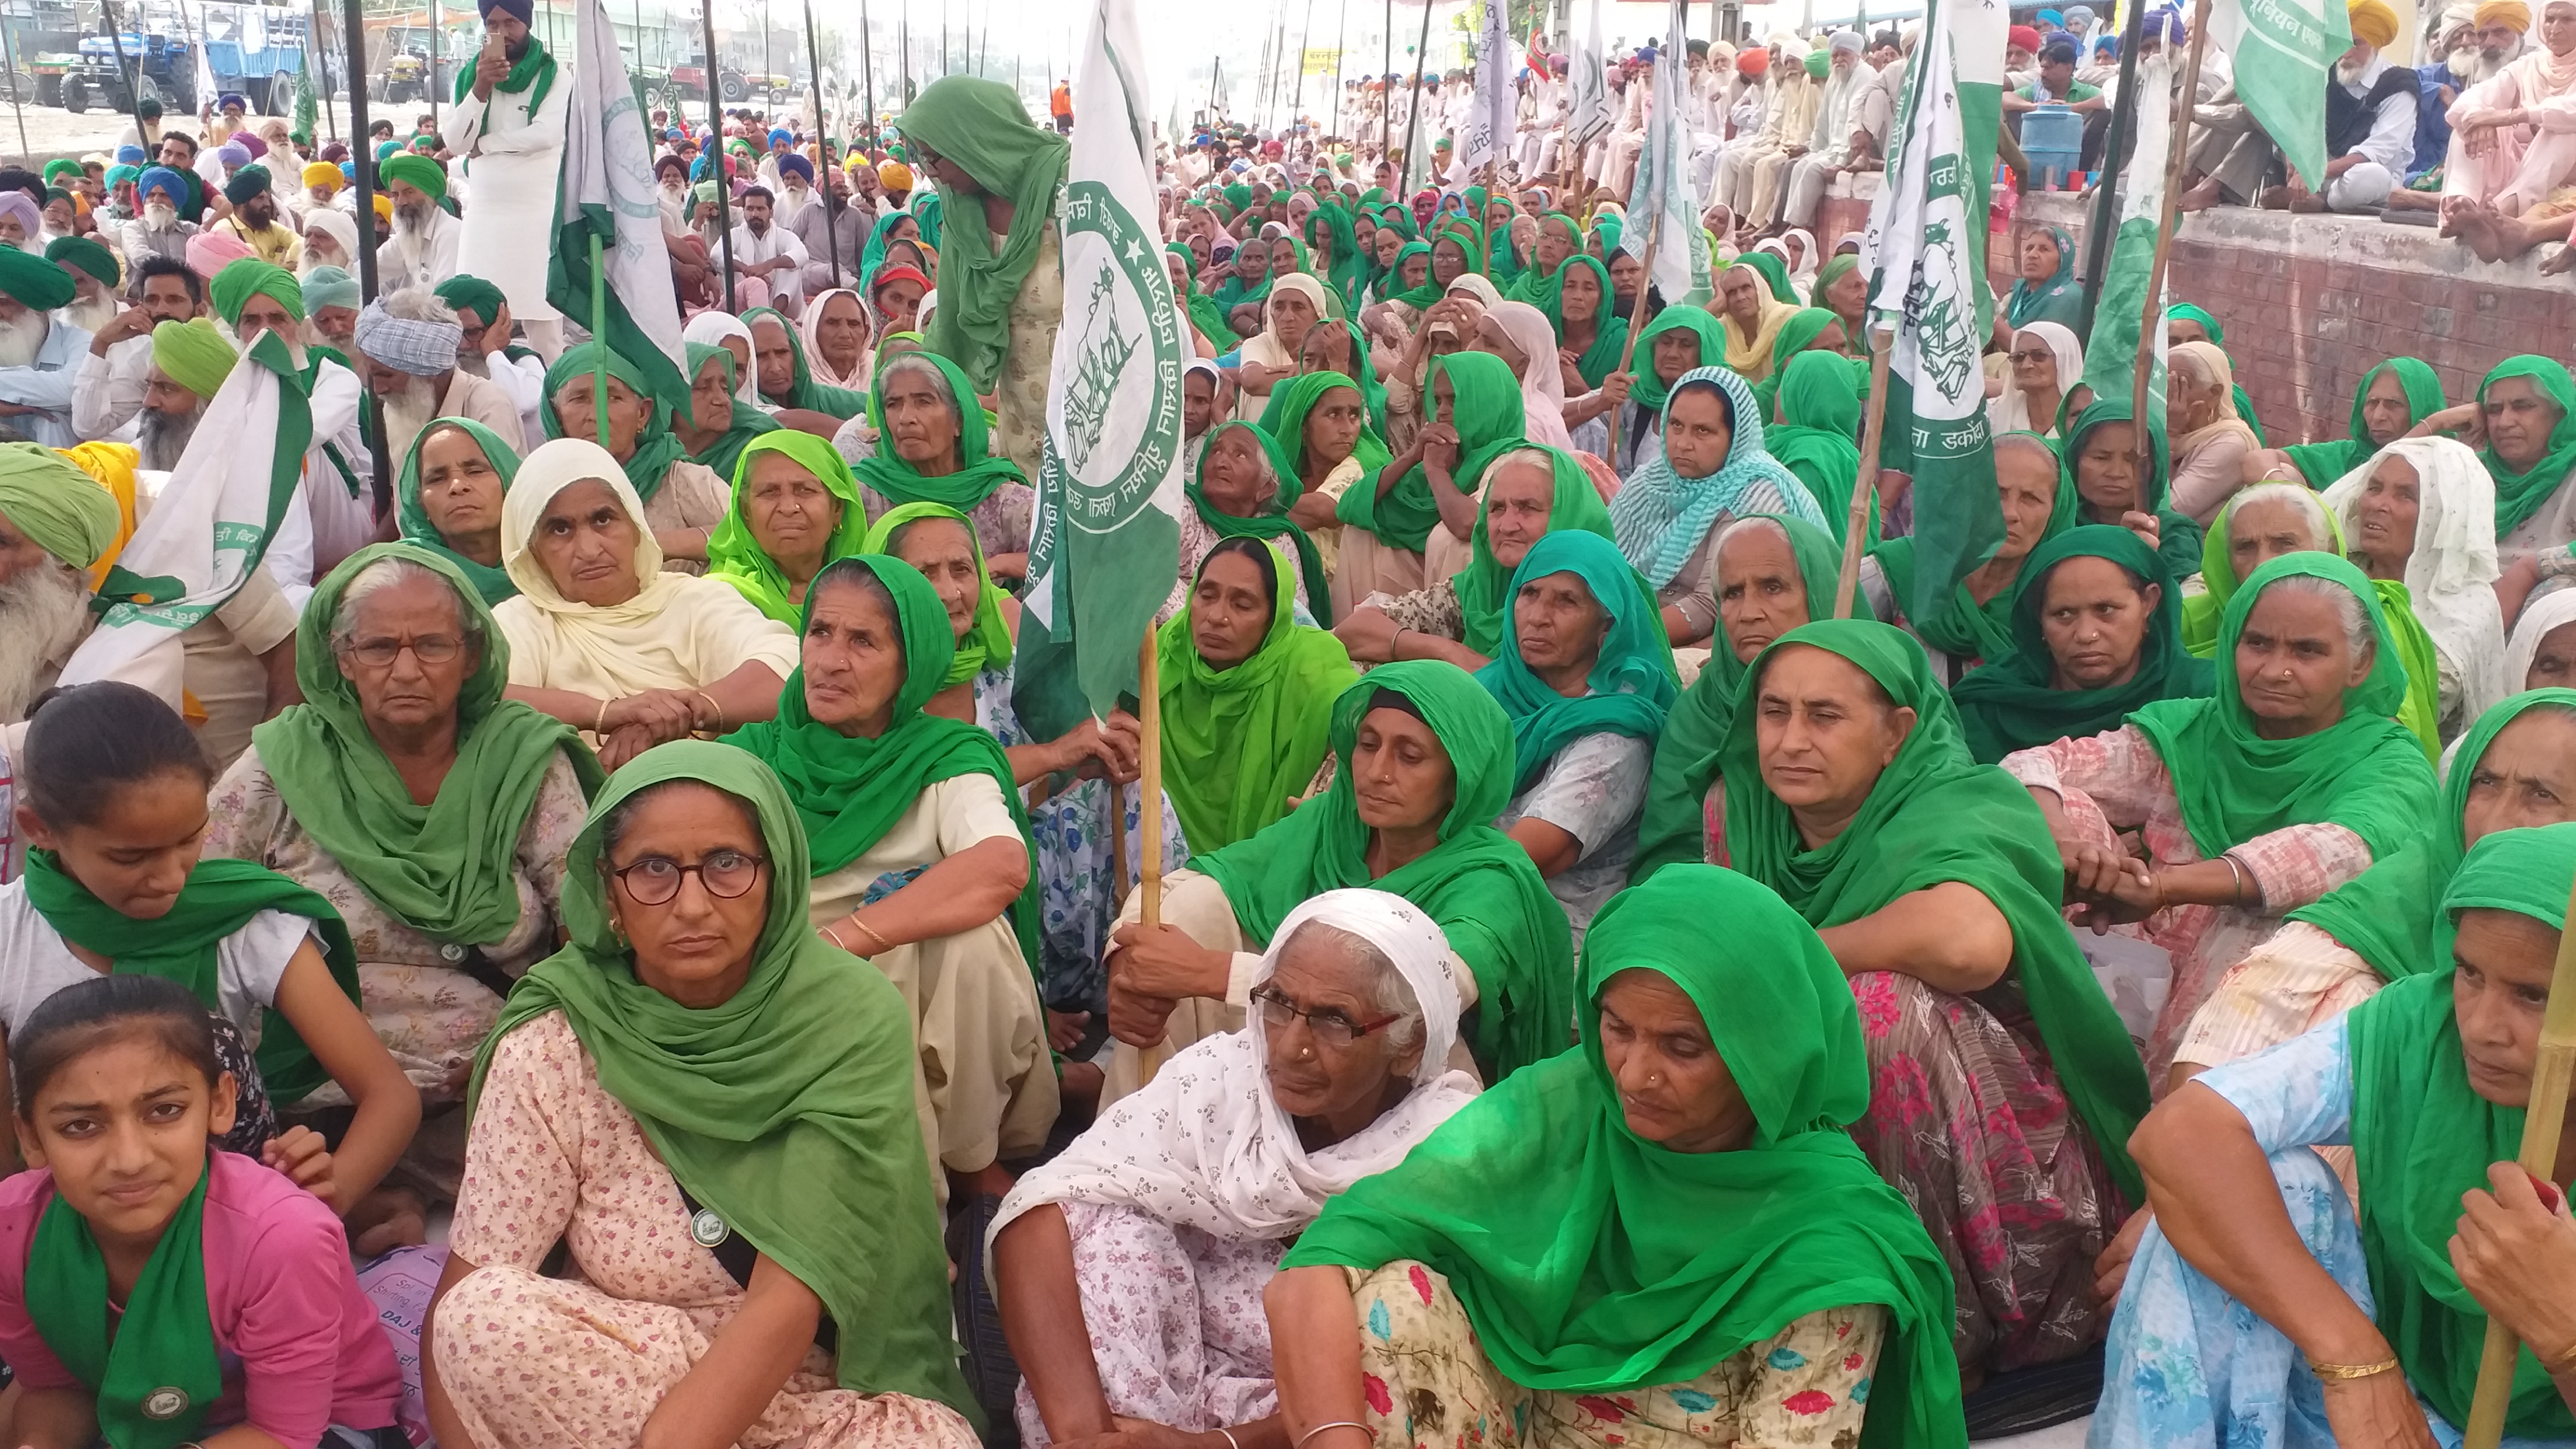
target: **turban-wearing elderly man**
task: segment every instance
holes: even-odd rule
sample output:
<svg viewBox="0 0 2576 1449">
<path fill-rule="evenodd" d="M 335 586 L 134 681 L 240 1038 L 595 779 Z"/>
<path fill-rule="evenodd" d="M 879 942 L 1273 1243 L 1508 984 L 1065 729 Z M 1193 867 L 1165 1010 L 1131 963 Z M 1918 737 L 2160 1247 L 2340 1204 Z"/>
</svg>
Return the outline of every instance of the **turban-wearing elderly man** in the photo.
<svg viewBox="0 0 2576 1449">
<path fill-rule="evenodd" d="M 44 257 L 62 268 L 75 285 L 75 299 L 58 310 L 56 320 L 93 334 L 114 320 L 120 309 L 116 289 L 122 278 L 116 253 L 88 236 L 70 235 L 54 239 L 45 249 Z"/>
<path fill-rule="evenodd" d="M 441 140 L 450 154 L 458 157 L 476 201 L 465 221 L 454 268 L 498 285 L 537 353 L 551 361 L 564 349 L 560 315 L 545 298 L 549 250 L 541 240 L 550 235 L 571 90 L 553 59 L 529 32 L 533 0 L 478 0 L 486 37 L 470 71 L 460 75 L 453 105 L 441 118 Z"/>
<path fill-rule="evenodd" d="M 361 390 L 352 369 L 327 357 L 309 358 L 301 337 L 306 308 L 301 286 L 286 269 L 250 257 L 231 261 L 209 284 L 209 299 L 217 316 L 245 348 L 261 330 L 272 330 L 289 343 L 290 354 L 309 380 L 311 439 L 302 471 L 301 492 L 310 520 L 313 540 L 312 566 L 303 578 L 279 578 L 282 586 L 309 590 L 311 581 L 375 538 L 378 526 L 366 481 L 372 468 L 359 429 Z"/>
<path fill-rule="evenodd" d="M 389 292 L 412 287 L 434 288 L 456 274 L 466 225 L 440 206 L 448 191 L 447 170 L 435 159 L 408 152 L 389 157 L 380 169 L 394 208 L 392 243 L 379 253 L 385 262 L 384 287 Z"/>
<path fill-rule="evenodd" d="M 315 160 L 305 164 L 299 175 L 303 190 L 299 204 L 294 209 L 299 218 L 307 217 L 316 210 L 348 211 L 348 207 L 340 200 L 340 194 L 346 188 L 347 178 L 336 164 L 325 161 Z"/>
<path fill-rule="evenodd" d="M 435 295 L 451 307 L 464 332 L 457 365 L 463 371 L 490 379 L 507 393 L 520 412 L 522 436 L 531 440 L 546 437 L 541 412 L 545 399 L 546 362 L 534 350 L 511 342 L 512 318 L 505 296 L 491 283 L 465 273 L 449 277 L 435 289 Z"/>
<path fill-rule="evenodd" d="M 261 259 L 293 271 L 301 260 L 302 241 L 295 230 L 281 221 L 279 204 L 271 188 L 271 179 L 266 167 L 253 163 L 236 168 L 225 182 L 222 193 L 233 209 L 230 215 L 215 222 L 212 229 L 238 237 Z"/>
<path fill-rule="evenodd" d="M 1877 73 L 1863 62 L 1864 40 L 1859 32 L 1848 28 L 1835 31 L 1829 39 L 1829 70 L 1803 154 L 1793 161 L 1782 220 L 1794 227 L 1811 226 L 1830 178 L 1856 158 L 1855 132 L 1862 129 L 1861 116 L 1863 100 L 1874 91 Z"/>
<path fill-rule="evenodd" d="M 304 251 L 299 275 L 308 277 L 314 271 L 326 266 L 354 272 L 359 265 L 355 257 L 359 235 L 359 220 L 353 213 L 336 208 L 308 209 L 302 220 Z"/>
<path fill-rule="evenodd" d="M 71 424 L 71 407 L 78 374 L 78 361 L 92 340 L 88 332 L 50 319 L 49 313 L 72 302 L 76 288 L 64 269 L 43 257 L 11 247 L 0 247 L 0 420 L 34 441 L 52 447 L 68 448 L 80 441 Z"/>
<path fill-rule="evenodd" d="M 456 416 L 491 429 L 515 454 L 527 448 L 517 406 L 506 390 L 490 379 L 462 371 L 458 366 L 464 331 L 453 311 L 426 288 L 413 288 L 371 301 L 358 316 L 354 340 L 358 350 L 353 360 L 363 383 L 382 403 L 384 437 L 389 457 L 407 457 L 418 434 L 435 418 Z"/>
<path fill-rule="evenodd" d="M 187 321 L 203 311 L 204 284 L 183 262 L 156 256 L 147 258 L 139 269 L 136 304 L 94 332 L 77 376 L 71 411 L 72 429 L 83 439 L 135 440 L 134 422 L 141 407 L 152 355 L 151 332 L 162 321 Z"/>
<path fill-rule="evenodd" d="M 129 268 L 139 268 L 144 260 L 155 255 L 185 261 L 187 241 L 199 231 L 197 222 L 183 215 L 192 194 L 187 177 L 178 169 L 157 165 L 144 168 L 135 183 L 140 215 L 123 223 L 116 238 Z"/>
<path fill-rule="evenodd" d="M 2453 133 L 2444 173 L 2443 232 L 2463 238 L 2485 260 L 2503 260 L 2518 256 L 2543 240 L 2566 237 L 2569 217 L 2559 191 L 2576 179 L 2576 0 L 2548 0 L 2537 4 L 2541 45 L 2528 49 L 2493 76 L 2464 91 L 2448 110 Z M 2478 11 L 2482 31 L 2491 18 L 2501 25 L 2520 18 L 2501 9 L 2506 0 L 2491 0 Z"/>
<path fill-rule="evenodd" d="M 791 152 L 774 158 L 778 175 L 774 209 L 777 224 L 792 228 L 792 224 L 814 200 L 814 165 L 805 156 Z"/>
<path fill-rule="evenodd" d="M 2186 209 L 2202 209 L 2220 200 L 2300 211 L 2360 211 L 2380 208 L 2406 173 L 2413 155 L 2419 103 L 2417 76 L 2381 53 L 2396 40 L 2400 20 L 2389 0 L 2350 0 L 2347 9 L 2352 44 L 2326 80 L 2324 137 L 2327 162 L 2323 178 L 2306 178 L 2285 170 L 2279 147 L 2257 122 L 2238 92 L 2209 108 L 2212 128 L 2194 140 L 2189 166 L 2197 180 L 2181 204 Z"/>
<path fill-rule="evenodd" d="M 10 756 L 23 734 L 27 707 L 53 680 L 91 624 L 89 572 L 117 543 L 126 525 L 117 500 L 58 454 L 33 444 L 0 445 L 0 883 L 16 879 L 23 861 L 24 843 L 15 833 Z"/>
<path fill-rule="evenodd" d="M 359 280 L 341 267 L 327 266 L 312 271 L 300 279 L 307 309 L 306 340 L 309 346 L 325 350 L 325 355 L 337 354 L 334 360 L 347 362 L 353 354 L 358 313 L 363 304 Z"/>
<path fill-rule="evenodd" d="M 1770 36 L 1767 88 L 1759 127 L 1749 139 L 1741 135 L 1719 160 L 1717 200 L 1739 219 L 1748 218 L 1765 192 L 1760 179 L 1764 167 L 1782 157 L 1790 146 L 1803 144 L 1810 131 L 1821 92 L 1803 68 L 1808 48 L 1793 34 L 1779 32 Z"/>
</svg>

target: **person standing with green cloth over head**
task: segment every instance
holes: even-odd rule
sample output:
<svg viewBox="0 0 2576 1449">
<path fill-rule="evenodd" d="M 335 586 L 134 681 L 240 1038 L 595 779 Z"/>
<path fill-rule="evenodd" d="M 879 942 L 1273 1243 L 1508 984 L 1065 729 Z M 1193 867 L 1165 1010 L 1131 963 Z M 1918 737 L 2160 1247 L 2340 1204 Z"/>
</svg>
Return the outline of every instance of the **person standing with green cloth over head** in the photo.
<svg viewBox="0 0 2576 1449">
<path fill-rule="evenodd" d="M 860 552 L 869 527 L 850 468 L 830 442 L 803 432 L 780 430 L 758 435 L 743 449 L 734 474 L 731 508 L 709 541 L 709 577 L 728 583 L 765 614 L 783 624 L 799 628 L 810 583 L 831 561 Z"/>
<path fill-rule="evenodd" d="M 1425 553 L 1435 527 L 1457 539 L 1470 538 L 1479 514 L 1472 483 L 1481 473 L 1480 461 L 1523 439 L 1527 415 L 1521 383 L 1503 358 L 1480 352 L 1463 352 L 1435 358 L 1429 367 L 1427 420 L 1410 447 L 1343 493 L 1335 511 L 1343 527 L 1333 581 L 1333 618 L 1342 619 L 1373 592 L 1400 597 L 1425 585 Z"/>
<path fill-rule="evenodd" d="M 1908 1202 L 1879 1179 L 1843 1129 L 1869 1105 L 1868 1061 L 1850 991 L 1818 934 L 1768 890 L 1732 872 L 1685 865 L 1614 897 L 1586 938 L 1579 977 L 1581 1044 L 1485 1090 L 1391 1168 L 1335 1196 L 1289 1252 L 1264 1294 L 1283 1425 L 1312 1449 L 1394 1449 L 1486 1429 L 1488 1441 L 1545 1449 L 1599 1449 L 1610 1444 L 1825 1444 L 1964 1449 L 1959 1367 L 1951 1353 L 1949 1277 Z M 1715 950 L 1705 929 L 1726 923 Z"/>
<path fill-rule="evenodd" d="M 971 76 L 949 75 L 931 83 L 903 110 L 903 130 L 915 156 L 958 212 L 941 239 L 939 303 L 928 329 L 928 350 L 956 361 L 977 394 L 997 397 L 999 452 L 1029 477 L 1036 476 L 1046 421 L 1046 400 L 1055 339 L 1064 311 L 1060 233 L 1052 208 L 1066 176 L 1070 145 L 1064 138 L 1035 125 L 1011 87 Z"/>
<path fill-rule="evenodd" d="M 764 1423 L 798 1427 L 779 1444 L 973 1449 L 978 1418 L 949 1333 L 947 1266 L 921 1138 L 910 1016 L 896 987 L 817 933 L 802 910 L 810 867 L 806 836 L 785 786 L 757 757 L 729 744 L 689 740 L 657 745 L 612 776 L 566 860 L 567 945 L 524 977 L 468 1081 L 467 1181 L 421 1347 L 423 1395 L 442 1442 L 503 1448 L 567 1442 L 559 1392 L 566 1381 L 589 1384 L 584 1422 L 639 1424 L 669 1410 L 732 1442 Z M 560 1243 L 578 1279 L 544 1274 Z M 623 1254 L 603 1245 L 664 1241 L 661 1254 Z M 502 1363 L 542 1364 L 544 1372 L 500 1372 Z"/>
<path fill-rule="evenodd" d="M 1711 859 L 1772 888 L 1819 932 L 1857 997 L 1872 1084 L 1869 1111 L 1851 1130 L 1873 1165 L 1917 1207 L 1956 1284 L 1954 1348 L 1969 1379 L 2075 1357 L 2094 1341 L 2105 1313 L 2089 1268 L 2143 1188 L 2123 1146 L 2150 1099 L 2135 1049 L 2058 908 L 2066 874 L 2037 806 L 2009 775 L 1969 759 L 1954 711 L 1919 644 L 1893 625 L 1829 618 L 1784 633 L 1751 664 L 1723 750 L 1723 847 Z"/>
<path fill-rule="evenodd" d="M 486 35 L 470 66 L 458 66 L 451 107 L 439 115 L 440 142 L 447 153 L 457 157 L 474 204 L 465 210 L 456 270 L 491 282 L 503 292 L 511 315 L 526 327 L 529 344 L 551 364 L 565 348 L 561 316 L 546 298 L 550 247 L 532 243 L 552 235 L 562 153 L 574 90 L 553 57 L 532 33 L 533 0 L 476 0 Z"/>
</svg>

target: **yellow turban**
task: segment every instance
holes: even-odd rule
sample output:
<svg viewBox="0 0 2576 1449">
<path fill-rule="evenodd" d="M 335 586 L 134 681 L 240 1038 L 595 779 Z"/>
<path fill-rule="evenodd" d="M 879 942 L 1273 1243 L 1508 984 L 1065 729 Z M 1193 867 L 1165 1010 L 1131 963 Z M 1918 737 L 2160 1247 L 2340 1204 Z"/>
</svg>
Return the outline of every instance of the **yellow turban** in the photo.
<svg viewBox="0 0 2576 1449">
<path fill-rule="evenodd" d="M 910 168 L 901 161 L 888 160 L 879 164 L 878 173 L 880 183 L 888 190 L 908 191 L 913 188 L 914 177 Z"/>
<path fill-rule="evenodd" d="M 372 206 L 376 216 L 380 220 L 390 221 L 393 215 L 393 205 L 390 197 L 386 192 L 379 190 L 371 193 Z"/>
<path fill-rule="evenodd" d="M 2399 19 L 2389 0 L 2349 0 L 2348 11 L 2351 35 L 2355 40 L 2369 45 L 2375 49 L 2384 49 L 2395 41 L 2399 28 Z"/>
<path fill-rule="evenodd" d="M 2531 10 L 2525 0 L 2485 0 L 2476 7 L 2475 23 L 2480 30 L 2495 24 L 2500 24 L 2518 34 L 2527 32 L 2531 23 Z"/>
<path fill-rule="evenodd" d="M 338 166 L 328 162 L 315 161 L 305 164 L 300 174 L 300 180 L 307 189 L 327 184 L 336 190 L 345 183 L 345 179 Z"/>
</svg>

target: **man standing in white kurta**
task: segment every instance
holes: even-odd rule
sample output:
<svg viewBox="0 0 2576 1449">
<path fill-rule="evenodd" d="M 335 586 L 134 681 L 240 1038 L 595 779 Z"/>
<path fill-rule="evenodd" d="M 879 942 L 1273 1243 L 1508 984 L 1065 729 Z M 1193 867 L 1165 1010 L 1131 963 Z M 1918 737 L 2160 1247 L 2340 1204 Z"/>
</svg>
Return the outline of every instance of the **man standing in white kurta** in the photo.
<svg viewBox="0 0 2576 1449">
<path fill-rule="evenodd" d="M 546 280 L 570 94 L 555 60 L 530 35 L 531 0 L 481 0 L 486 39 L 470 76 L 464 77 L 455 105 L 442 117 L 442 140 L 450 153 L 460 157 L 472 196 L 465 209 L 457 270 L 491 281 L 503 290 L 511 314 L 524 325 L 529 345 L 550 363 L 563 352 L 562 318 L 546 299 Z"/>
</svg>

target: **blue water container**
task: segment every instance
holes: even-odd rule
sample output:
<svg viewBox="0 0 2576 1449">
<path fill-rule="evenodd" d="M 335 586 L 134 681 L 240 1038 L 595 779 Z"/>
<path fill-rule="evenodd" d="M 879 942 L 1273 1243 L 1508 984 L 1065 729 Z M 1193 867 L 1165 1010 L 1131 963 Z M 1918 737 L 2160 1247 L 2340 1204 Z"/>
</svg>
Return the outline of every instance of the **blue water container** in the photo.
<svg viewBox="0 0 2576 1449">
<path fill-rule="evenodd" d="M 2022 115 L 2020 146 L 2030 165 L 2030 185 L 2035 189 L 2063 189 L 2079 171 L 2085 119 L 2059 103 L 2045 103 Z"/>
</svg>

